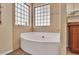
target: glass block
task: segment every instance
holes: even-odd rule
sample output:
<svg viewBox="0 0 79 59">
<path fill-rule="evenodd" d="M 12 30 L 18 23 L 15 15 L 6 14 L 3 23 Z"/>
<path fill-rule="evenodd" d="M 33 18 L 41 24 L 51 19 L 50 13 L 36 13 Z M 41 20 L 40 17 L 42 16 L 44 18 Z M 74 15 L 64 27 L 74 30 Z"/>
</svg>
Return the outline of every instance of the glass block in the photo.
<svg viewBox="0 0 79 59">
<path fill-rule="evenodd" d="M 36 12 L 38 13 L 39 15 L 41 11 L 40 10 Z"/>
<path fill-rule="evenodd" d="M 22 15 L 20 13 L 16 13 L 18 14 L 16 15 L 20 17 Z"/>
<path fill-rule="evenodd" d="M 15 24 L 18 25 L 17 21 L 18 22 L 16 19 Z"/>
<path fill-rule="evenodd" d="M 41 16 L 41 20 L 44 20 L 44 18 L 45 17 Z"/>
<path fill-rule="evenodd" d="M 40 20 L 40 17 L 37 17 L 38 20 Z"/>
<path fill-rule="evenodd" d="M 48 19 L 50 19 L 50 16 L 47 16 Z"/>
<path fill-rule="evenodd" d="M 19 4 L 16 6 L 19 8 L 21 8 L 21 5 Z"/>
<path fill-rule="evenodd" d="M 21 21 L 19 17 L 17 19 L 18 22 Z"/>
<path fill-rule="evenodd" d="M 37 11 L 37 8 L 35 8 L 35 11 Z"/>
<path fill-rule="evenodd" d="M 38 11 L 42 8 L 38 7 L 37 10 Z"/>
<path fill-rule="evenodd" d="M 21 23 L 22 22 L 18 21 L 18 25 L 21 25 Z"/>
<path fill-rule="evenodd" d="M 42 26 L 45 24 L 41 23 L 41 27 Z"/>
<path fill-rule="evenodd" d="M 50 26 L 50 23 L 48 21 L 47 25 Z"/>
<path fill-rule="evenodd" d="M 40 17 L 42 15 L 38 14 L 37 13 L 37 17 Z"/>
</svg>

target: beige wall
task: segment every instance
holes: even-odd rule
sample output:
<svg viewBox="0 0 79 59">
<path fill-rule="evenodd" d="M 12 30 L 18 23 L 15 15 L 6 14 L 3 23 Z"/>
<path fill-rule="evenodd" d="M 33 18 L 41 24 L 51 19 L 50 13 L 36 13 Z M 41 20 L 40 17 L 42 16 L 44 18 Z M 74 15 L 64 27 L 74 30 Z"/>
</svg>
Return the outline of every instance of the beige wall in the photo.
<svg viewBox="0 0 79 59">
<path fill-rule="evenodd" d="M 12 28 L 13 30 L 12 25 L 12 4 L 6 4 L 8 3 L 3 4 L 2 2 L 1 7 L 2 5 L 1 12 L 1 18 L 2 24 L 0 24 L 0 54 L 4 53 L 5 52 L 9 51 L 13 49 L 12 36 Z"/>
<path fill-rule="evenodd" d="M 79 10 L 79 3 L 68 3 L 66 4 L 67 8 L 67 13 L 71 13 L 70 12 L 75 10 Z"/>
<path fill-rule="evenodd" d="M 79 10 L 79 3 L 68 3 L 66 4 L 67 8 L 67 13 L 68 15 L 71 11 L 78 10 Z M 68 22 L 79 22 L 79 12 L 77 12 L 76 15 L 70 15 L 72 16 L 67 15 L 68 17 L 67 18 Z"/>
<path fill-rule="evenodd" d="M 45 32 L 59 32 L 60 31 L 59 18 L 59 4 L 57 3 L 52 3 L 54 4 L 50 4 L 51 12 L 50 11 L 51 15 L 51 25 L 49 27 L 43 26 L 45 27 L 39 27 L 33 26 L 33 31 L 37 32 L 38 31 L 42 32 L 40 31 Z M 40 4 L 33 4 L 33 7 L 38 7 L 36 6 L 45 5 L 42 3 L 38 3 Z M 34 21 L 34 18 L 33 19 Z"/>
<path fill-rule="evenodd" d="M 13 48 L 14 50 L 20 48 L 20 38 L 21 40 L 20 35 L 22 32 L 31 32 L 31 28 L 29 27 L 24 27 L 18 26 L 14 26 L 14 37 L 13 44 Z"/>
<path fill-rule="evenodd" d="M 67 35 L 67 25 L 66 12 L 66 4 L 61 4 L 61 15 L 60 19 L 61 19 L 60 24 L 61 28 L 60 26 L 61 29 L 60 34 L 60 53 L 62 54 L 66 54 L 66 47 Z"/>
</svg>

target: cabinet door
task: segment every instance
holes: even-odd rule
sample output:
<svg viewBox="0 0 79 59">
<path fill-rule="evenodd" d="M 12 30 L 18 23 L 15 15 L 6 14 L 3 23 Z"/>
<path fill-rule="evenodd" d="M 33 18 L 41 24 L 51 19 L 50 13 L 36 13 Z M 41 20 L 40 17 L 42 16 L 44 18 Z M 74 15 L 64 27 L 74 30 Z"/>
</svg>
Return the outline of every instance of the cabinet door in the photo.
<svg viewBox="0 0 79 59">
<path fill-rule="evenodd" d="M 70 26 L 70 47 L 73 52 L 78 52 L 79 54 L 79 26 Z"/>
</svg>

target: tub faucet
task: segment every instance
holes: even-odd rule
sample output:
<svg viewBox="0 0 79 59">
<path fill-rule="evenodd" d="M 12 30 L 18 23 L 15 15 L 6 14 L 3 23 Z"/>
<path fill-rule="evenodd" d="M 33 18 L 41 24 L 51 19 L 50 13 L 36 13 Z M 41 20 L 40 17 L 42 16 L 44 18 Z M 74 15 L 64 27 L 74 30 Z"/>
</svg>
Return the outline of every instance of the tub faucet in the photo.
<svg viewBox="0 0 79 59">
<path fill-rule="evenodd" d="M 44 38 L 44 36 L 41 37 Z"/>
</svg>

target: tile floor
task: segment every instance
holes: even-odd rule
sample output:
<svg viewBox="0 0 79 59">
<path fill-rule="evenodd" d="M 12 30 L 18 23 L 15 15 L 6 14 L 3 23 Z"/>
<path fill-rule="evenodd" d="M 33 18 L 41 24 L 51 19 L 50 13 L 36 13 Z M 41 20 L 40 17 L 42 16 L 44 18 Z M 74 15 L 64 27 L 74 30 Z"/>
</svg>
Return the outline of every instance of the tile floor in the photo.
<svg viewBox="0 0 79 59">
<path fill-rule="evenodd" d="M 17 49 L 14 51 L 6 55 L 32 55 L 28 53 L 23 51 L 20 47 L 19 49 Z"/>
<path fill-rule="evenodd" d="M 28 53 L 23 51 L 20 47 L 19 49 L 16 50 L 6 55 L 32 55 Z M 73 53 L 70 51 L 71 50 L 67 48 L 67 55 L 79 55 L 79 54 L 75 53 Z"/>
<path fill-rule="evenodd" d="M 67 55 L 79 55 L 78 53 L 75 53 L 71 52 L 69 48 L 67 48 Z"/>
</svg>

